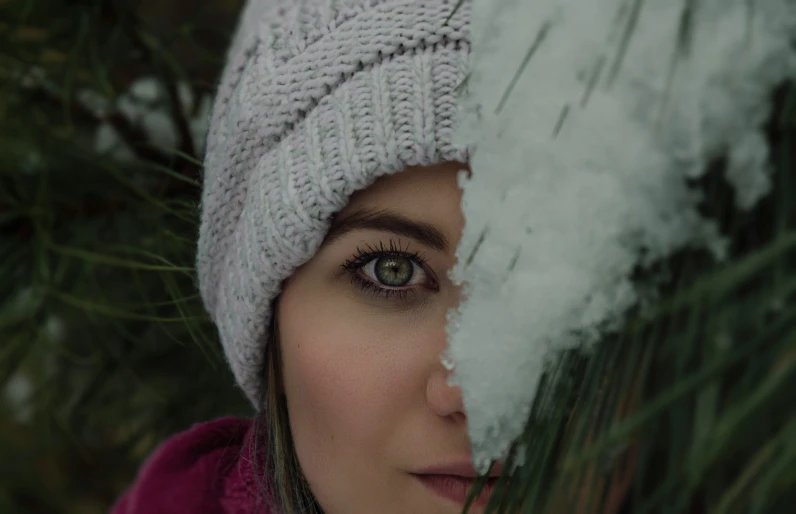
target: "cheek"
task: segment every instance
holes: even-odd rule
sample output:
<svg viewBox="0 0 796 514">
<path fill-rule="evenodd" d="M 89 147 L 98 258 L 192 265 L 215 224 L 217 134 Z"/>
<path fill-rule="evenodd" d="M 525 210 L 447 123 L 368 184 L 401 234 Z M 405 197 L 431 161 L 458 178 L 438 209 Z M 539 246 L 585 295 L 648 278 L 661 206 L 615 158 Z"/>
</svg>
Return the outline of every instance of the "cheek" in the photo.
<svg viewBox="0 0 796 514">
<path fill-rule="evenodd" d="M 336 478 L 352 483 L 359 483 L 379 474 L 380 467 L 391 460 L 386 456 L 396 444 L 396 435 L 410 410 L 422 400 L 423 391 L 422 366 L 418 366 L 418 339 L 417 328 L 402 326 L 389 316 L 370 315 L 355 303 L 325 298 L 321 293 L 297 303 L 286 298 L 280 320 L 280 336 L 282 348 L 284 382 L 293 437 L 302 469 L 317 495 L 323 495 L 323 489 L 341 490 L 345 485 L 335 485 Z"/>
<path fill-rule="evenodd" d="M 308 430 L 313 432 L 313 439 L 360 437 L 368 434 L 353 434 L 366 429 L 372 432 L 378 428 L 371 423 L 383 414 L 379 411 L 387 402 L 387 393 L 400 385 L 400 378 L 383 365 L 379 353 L 361 342 L 369 338 L 367 334 L 355 333 L 349 328 L 306 324 L 285 333 L 283 341 L 285 388 L 291 408 L 291 420 L 299 436 Z"/>
</svg>

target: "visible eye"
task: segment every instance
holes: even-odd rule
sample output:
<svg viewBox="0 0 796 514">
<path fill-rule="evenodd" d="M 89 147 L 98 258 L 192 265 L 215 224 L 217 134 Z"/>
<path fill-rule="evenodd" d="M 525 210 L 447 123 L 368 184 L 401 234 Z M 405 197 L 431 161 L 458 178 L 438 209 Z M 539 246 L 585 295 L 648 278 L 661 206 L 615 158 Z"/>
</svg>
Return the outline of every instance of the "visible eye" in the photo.
<svg viewBox="0 0 796 514">
<path fill-rule="evenodd" d="M 382 255 L 371 260 L 361 268 L 368 278 L 382 285 L 390 287 L 400 287 L 411 285 L 411 281 L 418 276 L 424 277 L 426 272 L 421 265 L 412 260 L 410 256 L 404 256 Z"/>
<path fill-rule="evenodd" d="M 425 258 L 417 253 L 411 253 L 404 250 L 396 249 L 394 243 L 390 240 L 390 249 L 374 249 L 369 247 L 369 251 L 364 251 L 358 248 L 356 256 L 344 264 L 343 268 L 351 274 L 352 281 L 361 287 L 361 289 L 386 298 L 396 297 L 405 300 L 411 295 L 417 294 L 417 285 L 433 290 L 438 290 L 438 285 L 432 274 L 428 271 Z"/>
</svg>

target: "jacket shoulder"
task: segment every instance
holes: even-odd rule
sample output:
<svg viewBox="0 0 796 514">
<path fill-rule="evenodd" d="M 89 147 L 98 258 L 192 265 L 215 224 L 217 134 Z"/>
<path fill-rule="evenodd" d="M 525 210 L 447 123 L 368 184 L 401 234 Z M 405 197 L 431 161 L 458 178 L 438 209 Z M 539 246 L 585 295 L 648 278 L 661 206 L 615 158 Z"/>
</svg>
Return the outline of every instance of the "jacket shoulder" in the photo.
<svg viewBox="0 0 796 514">
<path fill-rule="evenodd" d="M 249 486 L 254 482 L 249 459 L 241 459 L 252 429 L 252 419 L 228 417 L 195 425 L 183 432 L 169 438 L 158 447 L 141 467 L 134 483 L 112 508 L 111 514 L 181 514 L 196 513 L 219 514 L 253 512 L 257 500 L 256 491 Z M 234 498 L 228 498 L 227 491 L 235 491 Z"/>
</svg>

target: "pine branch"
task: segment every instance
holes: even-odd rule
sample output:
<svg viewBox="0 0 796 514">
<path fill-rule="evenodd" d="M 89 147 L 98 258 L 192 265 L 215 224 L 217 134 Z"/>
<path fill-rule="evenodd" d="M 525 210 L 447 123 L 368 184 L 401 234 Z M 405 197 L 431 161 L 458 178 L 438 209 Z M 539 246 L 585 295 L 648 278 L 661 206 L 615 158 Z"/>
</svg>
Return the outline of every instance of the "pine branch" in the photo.
<svg viewBox="0 0 796 514">
<path fill-rule="evenodd" d="M 202 37 L 213 35 L 213 42 L 195 42 L 176 57 L 164 43 L 170 35 L 157 33 L 148 2 L 86 0 L 82 2 L 8 0 L 0 17 L 0 58 L 3 80 L 0 89 L 0 304 L 0 449 L 6 466 L 0 467 L 0 511 L 86 514 L 103 513 L 133 479 L 141 463 L 161 440 L 195 422 L 225 415 L 249 415 L 251 410 L 223 361 L 217 336 L 196 292 L 193 268 L 198 217 L 200 163 L 193 144 L 187 111 L 180 105 L 178 82 L 213 85 L 217 71 L 195 58 L 194 47 L 210 48 L 220 66 L 227 43 L 218 33 L 230 34 L 241 5 L 225 0 L 157 5 L 157 17 L 172 10 Z M 115 104 L 115 91 L 126 91 L 140 78 L 156 76 L 168 102 L 163 110 L 176 128 L 178 142 L 173 152 L 152 144 L 144 118 L 140 125 L 120 107 L 94 109 L 75 91 L 100 90 L 107 103 Z M 109 125 L 132 155 L 131 161 L 98 154 L 92 143 L 100 126 Z M 149 56 L 142 54 L 136 35 L 153 39 Z M 16 23 L 29 28 L 19 38 Z"/>
</svg>

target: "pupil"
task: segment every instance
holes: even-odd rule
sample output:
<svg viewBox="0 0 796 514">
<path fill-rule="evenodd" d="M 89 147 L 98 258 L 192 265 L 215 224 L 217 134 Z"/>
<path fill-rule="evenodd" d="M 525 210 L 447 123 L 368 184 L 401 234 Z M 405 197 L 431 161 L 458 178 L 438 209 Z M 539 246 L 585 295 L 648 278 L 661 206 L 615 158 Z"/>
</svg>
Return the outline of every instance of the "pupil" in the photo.
<svg viewBox="0 0 796 514">
<path fill-rule="evenodd" d="M 376 262 L 375 269 L 376 277 L 386 285 L 396 287 L 406 285 L 412 276 L 412 265 L 406 258 L 382 257 Z"/>
</svg>

